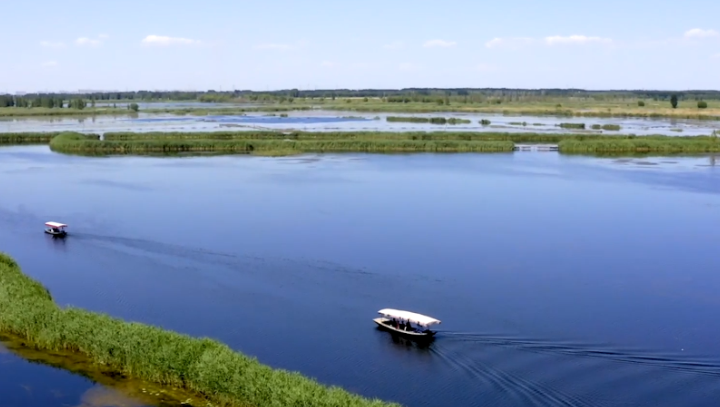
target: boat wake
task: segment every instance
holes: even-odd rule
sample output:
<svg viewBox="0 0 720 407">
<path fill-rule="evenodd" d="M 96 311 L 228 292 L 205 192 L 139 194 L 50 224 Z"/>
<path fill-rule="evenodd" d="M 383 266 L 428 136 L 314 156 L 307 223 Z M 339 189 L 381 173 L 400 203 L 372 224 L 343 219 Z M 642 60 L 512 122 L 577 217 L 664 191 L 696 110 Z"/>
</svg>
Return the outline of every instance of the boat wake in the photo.
<svg viewBox="0 0 720 407">
<path fill-rule="evenodd" d="M 555 343 L 537 340 L 513 338 L 470 333 L 440 331 L 437 335 L 443 337 L 442 339 L 456 344 L 465 342 L 465 343 L 509 348 L 514 350 L 534 353 L 598 359 L 610 362 L 635 365 L 654 368 L 684 372 L 693 374 L 720 377 L 720 360 L 679 360 L 668 355 L 652 353 L 642 354 L 640 350 L 627 351 L 620 349 L 605 348 L 588 344 L 572 343 Z"/>
<path fill-rule="evenodd" d="M 717 380 L 720 376 L 720 360 L 686 360 L 668 355 L 647 352 L 605 348 L 595 345 L 576 343 L 563 343 L 471 333 L 439 331 L 435 342 L 429 348 L 429 352 L 453 370 L 457 376 L 473 382 L 482 398 L 482 405 L 555 406 L 646 406 L 674 405 L 683 400 L 683 389 L 695 388 L 694 399 L 705 398 L 700 405 L 718 395 Z M 623 387 L 632 388 L 632 392 L 625 392 Z M 628 399 L 628 394 L 634 394 L 635 399 Z"/>
</svg>

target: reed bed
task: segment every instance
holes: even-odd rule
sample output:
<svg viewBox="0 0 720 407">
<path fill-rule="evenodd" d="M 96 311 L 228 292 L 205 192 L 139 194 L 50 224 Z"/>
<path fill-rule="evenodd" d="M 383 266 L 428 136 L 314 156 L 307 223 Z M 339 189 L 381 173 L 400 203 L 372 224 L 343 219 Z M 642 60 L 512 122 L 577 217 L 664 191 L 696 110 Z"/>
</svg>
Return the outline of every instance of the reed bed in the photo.
<svg viewBox="0 0 720 407">
<path fill-rule="evenodd" d="M 442 124 L 467 124 L 471 123 L 471 120 L 458 118 L 431 117 L 418 117 L 396 116 L 387 116 L 385 121 L 392 122 L 406 122 L 419 123 Z"/>
<path fill-rule="evenodd" d="M 598 124 L 594 124 L 590 127 L 594 130 L 618 131 L 621 129 L 621 126 L 616 124 L 608 124 L 602 125 Z"/>
<path fill-rule="evenodd" d="M 448 131 L 421 131 L 399 132 L 365 131 L 319 132 L 298 131 L 284 133 L 280 132 L 248 130 L 244 131 L 204 132 L 147 132 L 143 133 L 131 132 L 113 132 L 105 133 L 104 139 L 108 141 L 159 140 L 393 140 L 456 141 L 508 141 L 524 143 L 556 143 L 565 139 L 594 139 L 600 137 L 610 137 L 631 138 L 636 136 L 630 135 L 598 136 L 594 134 L 572 133 L 490 132 Z"/>
<path fill-rule="evenodd" d="M 586 127 L 585 123 L 560 123 L 558 126 L 562 128 L 573 129 L 585 129 Z"/>
<path fill-rule="evenodd" d="M 59 132 L 21 132 L 17 133 L 0 133 L 0 145 L 34 144 L 48 144 L 52 138 L 59 134 Z"/>
<path fill-rule="evenodd" d="M 86 139 L 83 135 L 71 134 L 62 134 L 50 141 L 50 148 L 54 151 L 63 153 L 86 154 L 98 155 L 103 154 L 141 154 L 207 152 L 220 152 L 230 154 L 283 155 L 306 153 L 339 152 L 506 152 L 513 151 L 514 145 L 512 141 L 437 140 L 379 139 L 309 139 L 304 140 L 294 139 L 218 139 L 210 138 L 176 139 L 169 137 L 100 141 L 93 139 Z"/>
<path fill-rule="evenodd" d="M 277 156 L 307 153 L 342 152 L 400 153 L 417 152 L 509 152 L 514 150 L 515 143 L 557 143 L 561 152 L 594 152 L 598 151 L 635 152 L 649 151 L 688 152 L 717 152 L 718 141 L 714 136 L 671 136 L 659 135 L 637 136 L 630 134 L 601 135 L 589 133 L 533 133 L 440 131 L 432 132 L 290 132 L 286 133 L 270 131 L 227 131 L 222 132 L 156 132 L 142 133 L 124 132 L 106 133 L 103 140 L 99 140 L 99 136 L 69 132 L 56 135 L 49 142 L 51 150 L 62 153 L 85 155 L 111 155 L 136 154 L 140 155 L 195 154 L 249 154 Z M 22 134 L 13 134 L 14 139 L 23 140 Z"/>
<path fill-rule="evenodd" d="M 364 406 L 399 406 L 398 404 L 368 399 L 350 393 L 338 387 L 327 387 L 298 373 L 267 367 L 253 358 L 234 351 L 224 344 L 208 338 L 195 338 L 149 325 L 124 321 L 99 313 L 95 313 L 72 307 L 60 308 L 55 304 L 49 291 L 38 282 L 23 274 L 18 264 L 8 255 L 0 252 L 0 331 L 24 338 L 27 346 L 42 351 L 70 351 L 88 358 L 94 363 L 131 377 L 163 385 L 186 389 L 200 394 L 216 405 L 235 406 L 305 406 L 309 407 Z"/>
<path fill-rule="evenodd" d="M 630 139 L 604 138 L 596 140 L 564 140 L 558 143 L 558 148 L 561 153 L 587 154 L 600 153 L 614 154 L 623 153 L 657 153 L 670 154 L 693 153 L 711 153 L 720 152 L 720 143 L 707 137 L 690 137 L 686 138 L 676 137 L 668 137 L 663 139 L 655 138 L 638 138 Z"/>
</svg>

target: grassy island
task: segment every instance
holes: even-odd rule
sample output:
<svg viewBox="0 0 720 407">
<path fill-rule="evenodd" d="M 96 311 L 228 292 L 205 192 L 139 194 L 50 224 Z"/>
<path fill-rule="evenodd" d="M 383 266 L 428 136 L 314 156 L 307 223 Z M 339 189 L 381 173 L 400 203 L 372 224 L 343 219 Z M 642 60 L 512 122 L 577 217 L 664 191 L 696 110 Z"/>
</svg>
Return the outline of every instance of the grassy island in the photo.
<svg viewBox="0 0 720 407">
<path fill-rule="evenodd" d="M 206 338 L 199 339 L 144 324 L 123 321 L 106 315 L 73 308 L 60 308 L 55 304 L 49 291 L 38 282 L 24 274 L 17 263 L 7 255 L 0 252 L 0 332 L 22 339 L 26 347 L 42 351 L 68 351 L 76 353 L 104 369 L 153 383 L 185 389 L 201 395 L 214 405 L 237 406 L 324 406 L 328 407 L 347 406 L 400 406 L 382 401 L 363 398 L 336 387 L 328 387 L 294 372 L 273 369 L 261 364 L 257 360 L 234 351 L 222 343 Z"/>
<path fill-rule="evenodd" d="M 96 135 L 85 135 L 77 133 L 64 133 L 53 138 L 50 143 L 50 147 L 53 151 L 72 154 L 90 154 L 99 155 L 124 154 L 210 153 L 273 155 L 271 156 L 324 152 L 364 152 L 387 153 L 426 152 L 512 152 L 514 147 L 513 142 L 508 140 L 460 139 L 439 135 L 435 137 L 384 135 L 384 133 L 354 134 L 312 132 L 287 134 L 272 132 L 237 132 L 235 133 L 163 133 L 105 134 L 105 140 L 98 140 Z"/>
<path fill-rule="evenodd" d="M 720 153 L 720 141 L 717 134 L 709 136 L 670 136 L 660 135 L 638 136 L 630 134 L 557 133 L 441 131 L 389 132 L 362 131 L 326 132 L 298 131 L 289 132 L 248 130 L 244 131 L 191 132 L 106 132 L 103 138 L 96 134 L 84 134 L 72 132 L 58 133 L 0 133 L 0 145 L 27 144 L 49 144 L 52 151 L 68 154 L 85 155 L 98 155 L 249 154 L 271 156 L 280 156 L 307 153 L 331 153 L 354 152 L 380 153 L 461 152 L 486 153 L 508 153 L 514 151 L 516 144 L 557 144 L 560 153 L 579 154 L 600 154 L 629 155 L 655 153 L 670 154 Z"/>
</svg>

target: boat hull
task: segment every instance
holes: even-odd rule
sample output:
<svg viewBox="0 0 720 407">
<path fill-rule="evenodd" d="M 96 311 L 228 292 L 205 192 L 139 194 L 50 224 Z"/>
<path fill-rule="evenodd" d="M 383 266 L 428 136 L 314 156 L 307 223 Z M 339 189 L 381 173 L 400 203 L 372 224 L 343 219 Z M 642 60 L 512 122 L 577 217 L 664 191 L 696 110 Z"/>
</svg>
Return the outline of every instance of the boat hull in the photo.
<svg viewBox="0 0 720 407">
<path fill-rule="evenodd" d="M 45 230 L 45 233 L 53 236 L 54 237 L 65 237 L 67 234 L 68 233 L 63 231 L 61 232 L 56 232 Z"/>
<path fill-rule="evenodd" d="M 429 339 L 435 336 L 435 332 L 428 330 L 422 332 L 408 331 L 403 330 L 392 326 L 388 324 L 389 320 L 385 318 L 376 318 L 372 320 L 382 329 L 395 334 L 401 335 L 404 337 L 416 339 L 420 340 L 425 339 Z"/>
</svg>

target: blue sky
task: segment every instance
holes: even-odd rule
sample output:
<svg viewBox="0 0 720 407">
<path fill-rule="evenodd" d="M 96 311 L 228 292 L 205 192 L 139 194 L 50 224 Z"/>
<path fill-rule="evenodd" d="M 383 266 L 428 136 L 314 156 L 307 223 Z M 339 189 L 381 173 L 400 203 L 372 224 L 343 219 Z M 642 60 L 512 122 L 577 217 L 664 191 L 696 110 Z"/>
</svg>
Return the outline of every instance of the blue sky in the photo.
<svg viewBox="0 0 720 407">
<path fill-rule="evenodd" d="M 215 90 L 300 88 L 497 87 L 615 89 L 720 89 L 720 1 L 701 0 L 672 1 L 542 1 L 520 0 L 500 2 L 460 1 L 374 1 L 351 2 L 270 0 L 252 1 L 125 0 L 121 1 L 37 0 L 25 2 L 8 2 L 2 6 L 4 36 L 0 43 L 0 92 L 94 89 L 121 90 L 154 89 Z"/>
</svg>

